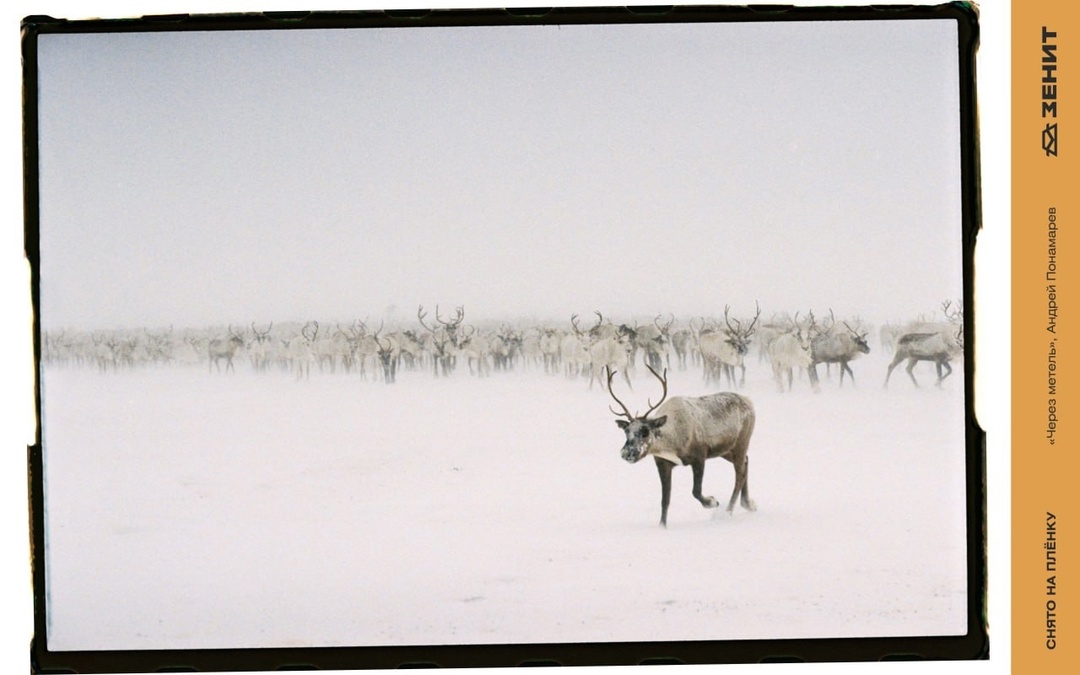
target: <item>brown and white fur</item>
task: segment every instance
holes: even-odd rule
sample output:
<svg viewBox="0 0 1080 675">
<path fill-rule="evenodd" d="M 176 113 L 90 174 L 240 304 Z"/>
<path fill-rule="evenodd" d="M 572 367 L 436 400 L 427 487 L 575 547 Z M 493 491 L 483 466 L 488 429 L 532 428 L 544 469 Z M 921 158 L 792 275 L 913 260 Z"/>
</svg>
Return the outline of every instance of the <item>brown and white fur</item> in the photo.
<svg viewBox="0 0 1080 675">
<path fill-rule="evenodd" d="M 755 413 L 749 398 L 736 393 L 726 392 L 699 397 L 667 397 L 666 370 L 664 376 L 658 375 L 650 366 L 649 371 L 661 381 L 664 391 L 661 401 L 641 416 L 632 415 L 610 388 L 615 371 L 608 370 L 608 390 L 622 409 L 621 413 L 612 409 L 615 414 L 626 418 L 615 421 L 626 434 L 626 441 L 621 450 L 621 458 L 633 464 L 650 455 L 654 458 L 659 473 L 662 491 L 660 524 L 665 527 L 671 491 L 671 473 L 674 466 L 689 465 L 693 472 L 693 496 L 706 508 L 716 508 L 719 504 L 714 497 L 702 495 L 702 483 L 706 459 L 721 457 L 732 463 L 735 470 L 735 484 L 726 511 L 732 513 L 737 497 L 745 509 L 752 511 L 757 509 L 748 492 L 748 447 L 755 423 Z"/>
</svg>

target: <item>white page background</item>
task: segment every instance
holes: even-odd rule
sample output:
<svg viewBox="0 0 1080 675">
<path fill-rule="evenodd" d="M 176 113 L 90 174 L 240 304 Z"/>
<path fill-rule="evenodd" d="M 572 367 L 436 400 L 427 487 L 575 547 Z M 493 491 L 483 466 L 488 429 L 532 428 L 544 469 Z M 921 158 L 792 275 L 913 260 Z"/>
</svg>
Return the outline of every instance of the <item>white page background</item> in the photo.
<svg viewBox="0 0 1080 675">
<path fill-rule="evenodd" d="M 4 226 L 0 231 L 0 280 L 3 290 L 4 401 L 0 431 L 3 435 L 0 472 L 0 524 L 2 528 L 0 600 L 0 662 L 6 672 L 27 672 L 30 641 L 33 633 L 27 519 L 25 445 L 33 439 L 28 277 L 22 257 L 21 127 L 19 41 L 17 26 L 24 15 L 44 14 L 67 18 L 118 17 L 154 14 L 316 9 L 322 10 L 370 8 L 453 7 L 448 3 L 404 3 L 278 2 L 183 2 L 80 2 L 15 1 L 4 5 L 4 57 L 0 62 L 3 91 L 3 152 Z M 1009 3 L 1004 0 L 986 0 L 980 4 L 980 46 L 977 64 L 978 77 L 984 224 L 977 251 L 978 355 L 977 391 L 979 416 L 988 433 L 990 584 L 989 607 L 992 657 L 988 662 L 856 664 L 813 664 L 796 666 L 799 672 L 836 673 L 905 672 L 1007 672 L 1009 668 L 1009 566 L 1009 445 L 1010 423 L 1009 392 L 1009 188 Z M 686 666 L 679 671 L 761 672 L 787 666 Z M 476 3 L 468 6 L 528 6 L 535 3 Z"/>
</svg>

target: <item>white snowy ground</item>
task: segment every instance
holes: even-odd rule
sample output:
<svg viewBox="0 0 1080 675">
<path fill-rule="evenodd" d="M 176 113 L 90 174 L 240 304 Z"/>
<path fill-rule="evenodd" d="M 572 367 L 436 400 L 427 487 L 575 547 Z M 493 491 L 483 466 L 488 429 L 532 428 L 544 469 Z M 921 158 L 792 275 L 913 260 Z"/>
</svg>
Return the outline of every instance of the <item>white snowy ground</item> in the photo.
<svg viewBox="0 0 1080 675">
<path fill-rule="evenodd" d="M 932 366 L 919 364 L 920 390 L 898 369 L 886 392 L 881 355 L 854 362 L 859 388 L 836 388 L 836 371 L 815 396 L 803 380 L 792 394 L 777 394 L 766 366 L 750 363 L 747 388 L 759 415 L 750 450 L 750 491 L 758 512 L 705 510 L 690 495 L 690 469 L 676 469 L 667 530 L 658 526 L 660 486 L 652 461 L 630 466 L 618 457 L 624 436 L 614 423 L 606 393 L 558 376 L 527 372 L 437 380 L 424 373 L 403 373 L 393 387 L 347 375 L 316 375 L 298 383 L 286 375 L 211 375 L 200 368 L 167 368 L 103 375 L 91 369 L 47 369 L 43 375 L 49 647 L 56 650 L 621 641 L 933 635 L 966 633 L 965 477 L 961 367 L 940 390 L 932 387 Z M 726 504 L 734 480 L 730 463 L 717 459 L 707 463 L 704 490 Z M 640 367 L 633 392 L 616 388 L 629 408 L 643 410 L 660 395 L 657 382 Z M 671 395 L 705 394 L 697 369 L 670 373 Z"/>
</svg>

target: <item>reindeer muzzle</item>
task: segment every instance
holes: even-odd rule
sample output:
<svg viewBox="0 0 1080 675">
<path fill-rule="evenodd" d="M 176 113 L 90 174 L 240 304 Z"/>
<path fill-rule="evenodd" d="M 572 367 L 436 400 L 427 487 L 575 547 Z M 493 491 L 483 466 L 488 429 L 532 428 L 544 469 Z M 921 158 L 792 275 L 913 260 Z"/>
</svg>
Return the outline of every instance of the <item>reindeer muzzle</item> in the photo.
<svg viewBox="0 0 1080 675">
<path fill-rule="evenodd" d="M 631 464 L 635 463 L 641 460 L 647 453 L 645 447 L 635 447 L 625 443 L 621 451 L 621 455 L 622 459 Z"/>
</svg>

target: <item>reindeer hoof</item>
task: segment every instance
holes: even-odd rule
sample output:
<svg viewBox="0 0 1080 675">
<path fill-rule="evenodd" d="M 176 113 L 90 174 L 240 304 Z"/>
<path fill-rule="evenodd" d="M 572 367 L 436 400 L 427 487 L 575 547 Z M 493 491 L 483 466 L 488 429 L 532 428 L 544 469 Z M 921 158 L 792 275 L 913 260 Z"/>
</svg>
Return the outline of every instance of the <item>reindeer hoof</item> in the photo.
<svg viewBox="0 0 1080 675">
<path fill-rule="evenodd" d="M 753 512 L 757 510 L 756 502 L 751 500 L 744 504 L 744 508 L 749 511 Z"/>
<path fill-rule="evenodd" d="M 719 502 L 715 498 L 710 496 L 711 497 L 705 497 L 701 504 L 706 508 L 716 508 L 719 506 Z"/>
</svg>

